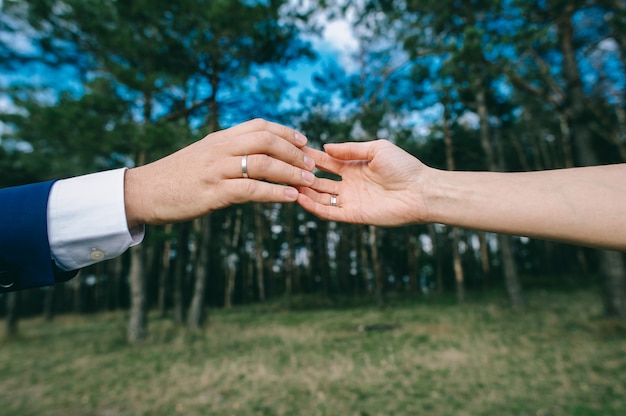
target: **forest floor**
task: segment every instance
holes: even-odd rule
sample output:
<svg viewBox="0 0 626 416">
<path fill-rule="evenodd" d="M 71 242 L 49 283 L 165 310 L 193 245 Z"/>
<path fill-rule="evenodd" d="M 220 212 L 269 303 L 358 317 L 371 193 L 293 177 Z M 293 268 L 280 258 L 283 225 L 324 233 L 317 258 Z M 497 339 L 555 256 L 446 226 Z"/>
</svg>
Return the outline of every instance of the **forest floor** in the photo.
<svg viewBox="0 0 626 416">
<path fill-rule="evenodd" d="M 626 415 L 626 323 L 602 319 L 599 295 L 590 290 L 570 293 L 528 292 L 529 308 L 524 314 L 510 310 L 498 299 L 473 300 L 459 306 L 449 301 L 420 299 L 413 302 L 402 301 L 383 310 L 373 307 L 287 311 L 275 305 L 237 307 L 230 311 L 212 309 L 206 329 L 194 332 L 175 327 L 170 320 L 151 315 L 149 340 L 132 347 L 125 342 L 127 313 L 119 312 L 77 316 L 59 316 L 50 324 L 34 318 L 21 321 L 17 339 L 0 338 L 0 415 L 101 416 L 133 415 L 489 415 Z"/>
</svg>

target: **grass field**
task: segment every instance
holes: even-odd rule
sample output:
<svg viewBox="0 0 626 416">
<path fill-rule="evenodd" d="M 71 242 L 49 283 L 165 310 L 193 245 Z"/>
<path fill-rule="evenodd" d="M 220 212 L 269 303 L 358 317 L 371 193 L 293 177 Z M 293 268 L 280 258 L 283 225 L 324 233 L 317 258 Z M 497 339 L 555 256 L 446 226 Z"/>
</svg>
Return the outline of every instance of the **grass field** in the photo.
<svg viewBox="0 0 626 416">
<path fill-rule="evenodd" d="M 149 340 L 136 347 L 125 343 L 126 315 L 122 313 L 59 317 L 48 325 L 37 318 L 21 322 L 19 339 L 0 339 L 0 415 L 17 415 L 361 415 L 626 415 L 626 325 L 602 319 L 598 294 L 589 292 L 562 294 L 536 292 L 529 294 L 530 308 L 524 315 L 508 310 L 500 301 L 478 300 L 459 306 L 441 301 L 405 302 L 382 311 L 370 306 L 339 310 L 284 311 L 270 305 L 212 311 L 207 329 L 194 333 L 176 328 L 167 320 L 151 319 Z"/>
</svg>

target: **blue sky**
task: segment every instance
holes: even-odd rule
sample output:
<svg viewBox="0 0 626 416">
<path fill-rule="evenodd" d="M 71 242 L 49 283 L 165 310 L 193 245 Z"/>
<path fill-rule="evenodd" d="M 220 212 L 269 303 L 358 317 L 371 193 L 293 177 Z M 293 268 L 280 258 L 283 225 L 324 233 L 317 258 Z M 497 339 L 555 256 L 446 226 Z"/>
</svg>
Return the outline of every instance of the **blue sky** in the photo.
<svg viewBox="0 0 626 416">
<path fill-rule="evenodd" d="M 285 69 L 285 73 L 289 81 L 294 82 L 294 87 L 287 93 L 286 101 L 296 100 L 298 95 L 305 89 L 313 89 L 312 76 L 317 72 L 321 72 L 330 62 L 334 62 L 349 70 L 351 61 L 350 57 L 358 48 L 357 42 L 352 32 L 351 24 L 345 18 L 329 21 L 324 14 L 317 14 L 318 25 L 323 28 L 321 36 L 307 36 L 318 56 L 317 60 L 295 63 L 290 67 Z M 0 73 L 0 88 L 17 83 L 26 83 L 36 86 L 48 86 L 55 90 L 75 91 L 81 95 L 83 87 L 70 67 L 57 70 L 52 70 L 41 65 L 30 65 L 22 67 L 19 71 Z M 14 33 L 1 30 L 4 26 L 14 24 L 3 19 L 1 15 L 3 0 L 0 0 L 0 36 L 2 40 L 11 45 L 22 53 L 35 55 L 39 52 L 34 48 L 27 30 Z M 14 107 L 6 96 L 0 96 L 0 111 L 7 112 L 16 111 Z M 53 102 L 54 96 L 52 91 L 48 98 Z M 3 127 L 0 126 L 0 135 Z"/>
</svg>

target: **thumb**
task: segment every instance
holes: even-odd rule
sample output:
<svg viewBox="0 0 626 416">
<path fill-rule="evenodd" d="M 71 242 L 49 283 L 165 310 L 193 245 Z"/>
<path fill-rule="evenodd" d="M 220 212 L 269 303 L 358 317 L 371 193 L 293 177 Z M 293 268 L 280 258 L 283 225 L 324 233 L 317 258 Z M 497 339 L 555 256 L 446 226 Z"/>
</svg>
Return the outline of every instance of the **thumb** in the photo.
<svg viewBox="0 0 626 416">
<path fill-rule="evenodd" d="M 350 142 L 335 144 L 328 144 L 324 145 L 324 149 L 329 156 L 341 160 L 364 160 L 368 161 L 372 160 L 377 141 L 369 142 Z"/>
</svg>

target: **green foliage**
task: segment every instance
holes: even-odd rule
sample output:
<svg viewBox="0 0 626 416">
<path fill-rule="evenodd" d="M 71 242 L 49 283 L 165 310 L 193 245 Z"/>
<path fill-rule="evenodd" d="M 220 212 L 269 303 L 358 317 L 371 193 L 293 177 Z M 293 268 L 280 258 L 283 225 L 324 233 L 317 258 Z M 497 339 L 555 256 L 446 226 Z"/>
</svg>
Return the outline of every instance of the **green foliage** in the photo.
<svg viewBox="0 0 626 416">
<path fill-rule="evenodd" d="M 15 150 L 11 153 L 14 170 L 21 170 L 34 180 L 40 180 L 63 176 L 77 175 L 86 172 L 120 166 L 126 160 L 115 160 L 115 156 L 125 154 L 130 147 L 128 142 L 135 134 L 136 127 L 128 121 L 128 110 L 116 96 L 110 85 L 100 82 L 95 82 L 90 92 L 78 99 L 68 94 L 62 94 L 55 105 L 42 104 L 29 95 L 23 100 L 16 100 L 16 104 L 23 108 L 22 113 L 1 117 L 14 128 L 14 139 L 29 147 L 26 151 Z"/>
</svg>

